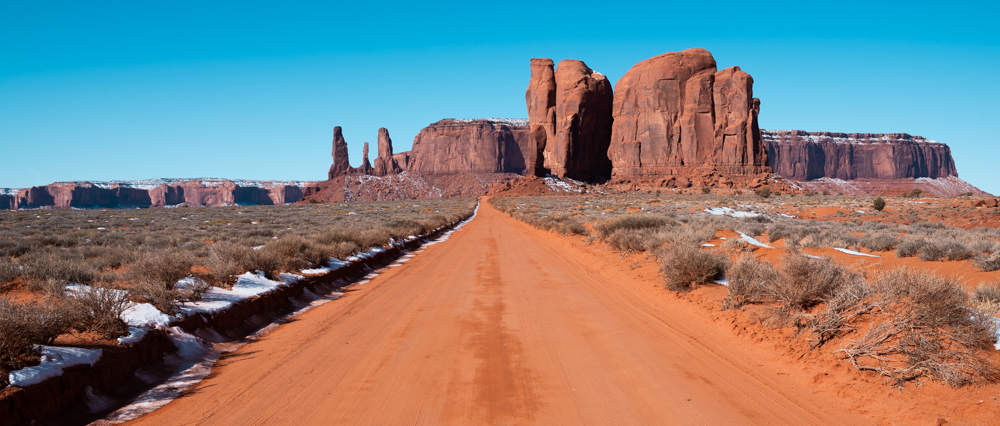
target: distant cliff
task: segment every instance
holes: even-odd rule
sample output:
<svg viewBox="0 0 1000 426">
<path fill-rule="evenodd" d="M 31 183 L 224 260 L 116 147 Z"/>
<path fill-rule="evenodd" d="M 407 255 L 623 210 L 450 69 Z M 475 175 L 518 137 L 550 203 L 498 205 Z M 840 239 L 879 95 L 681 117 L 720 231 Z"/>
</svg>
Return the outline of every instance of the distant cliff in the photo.
<svg viewBox="0 0 1000 426">
<path fill-rule="evenodd" d="M 526 167 L 527 145 L 528 141 L 527 128 L 527 120 L 495 119 L 479 119 L 473 120 L 445 119 L 431 124 L 420 131 L 414 140 L 412 150 L 408 154 L 409 161 L 403 168 L 410 172 L 425 175 L 436 175 L 466 173 L 523 173 Z"/>
<path fill-rule="evenodd" d="M 0 194 L 0 209 L 43 208 L 136 208 L 161 207 L 177 205 L 201 206 L 250 205 L 270 205 L 292 203 L 299 200 L 303 194 L 303 188 L 312 182 L 253 181 L 204 178 L 206 179 L 154 179 L 137 181 L 85 182 L 62 182 L 22 189 L 14 193 L 7 191 Z"/>
<path fill-rule="evenodd" d="M 942 143 L 903 133 L 876 134 L 860 133 L 808 132 L 798 130 L 762 130 L 762 136 L 768 152 L 769 163 L 774 172 L 788 179 L 805 181 L 823 178 L 847 180 L 866 179 L 882 179 L 941 178 L 958 175 L 949 147 Z"/>
</svg>

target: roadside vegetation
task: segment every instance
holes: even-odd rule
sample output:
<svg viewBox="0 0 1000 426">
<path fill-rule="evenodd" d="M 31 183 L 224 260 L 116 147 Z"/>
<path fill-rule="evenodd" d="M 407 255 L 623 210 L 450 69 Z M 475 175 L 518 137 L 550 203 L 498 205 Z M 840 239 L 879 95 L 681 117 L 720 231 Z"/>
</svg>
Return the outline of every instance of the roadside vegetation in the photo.
<svg viewBox="0 0 1000 426">
<path fill-rule="evenodd" d="M 0 211 L 0 373 L 38 363 L 39 345 L 51 344 L 67 334 L 104 341 L 129 334 L 120 314 L 132 302 L 151 303 L 166 314 L 177 314 L 180 302 L 195 301 L 212 286 L 231 288 L 239 274 L 261 270 L 267 277 L 325 265 L 332 258 L 343 259 L 369 249 L 428 232 L 472 215 L 476 199 L 453 199 L 323 205 L 253 206 L 202 208 Z M 178 280 L 195 276 L 195 284 L 177 287 Z M 0 387 L 8 375 L 0 374 Z"/>
<path fill-rule="evenodd" d="M 638 253 L 657 258 L 664 287 L 683 293 L 704 286 L 726 285 L 727 296 L 718 308 L 746 312 L 738 317 L 767 327 L 792 329 L 813 350 L 828 350 L 859 370 L 877 373 L 896 385 L 928 378 L 954 387 L 1000 381 L 999 368 L 991 362 L 1000 311 L 1000 284 L 983 285 L 973 290 L 965 288 L 956 279 L 943 278 L 925 270 L 907 269 L 868 271 L 849 268 L 823 256 L 805 255 L 802 250 L 832 248 L 904 258 L 914 257 L 922 262 L 963 261 L 983 272 L 1000 270 L 1000 230 L 993 228 L 956 229 L 937 222 L 916 220 L 906 225 L 859 220 L 865 214 L 884 218 L 886 205 L 905 205 L 916 193 L 889 203 L 880 198 L 821 196 L 815 193 L 796 197 L 773 194 L 720 195 L 696 193 L 682 195 L 635 191 L 621 194 L 559 197 L 492 198 L 492 205 L 537 228 L 603 241 L 625 257 Z M 780 213 L 791 208 L 824 208 L 837 206 L 826 220 L 799 219 Z M 769 261 L 758 257 L 758 243 L 781 248 L 785 255 Z M 720 232 L 735 232 L 737 237 L 724 238 L 719 240 Z M 567 232 L 566 222 L 572 223 L 573 232 Z"/>
</svg>

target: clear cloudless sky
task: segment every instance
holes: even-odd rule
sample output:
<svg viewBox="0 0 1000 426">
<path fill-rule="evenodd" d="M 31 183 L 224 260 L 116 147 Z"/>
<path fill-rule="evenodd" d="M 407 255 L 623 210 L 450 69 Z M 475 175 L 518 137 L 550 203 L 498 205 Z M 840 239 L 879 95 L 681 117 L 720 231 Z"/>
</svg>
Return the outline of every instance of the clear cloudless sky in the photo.
<svg viewBox="0 0 1000 426">
<path fill-rule="evenodd" d="M 907 132 L 949 144 L 961 177 L 990 193 L 1000 194 L 1000 7 L 997 2 L 881 2 L 877 1 L 713 2 L 688 1 L 624 2 L 263 2 L 0 1 L 0 187 L 25 187 L 58 181 L 201 177 L 277 180 L 322 180 L 329 166 L 333 126 L 342 126 L 353 164 L 359 165 L 363 141 L 376 142 L 378 127 L 388 127 L 397 152 L 408 150 L 419 129 L 442 118 L 527 117 L 524 96 L 531 58 L 580 59 L 615 82 L 636 62 L 666 52 L 701 46 L 712 51 L 720 69 L 738 64 L 755 78 L 754 92 L 762 101 L 762 128 L 849 132 Z"/>
</svg>

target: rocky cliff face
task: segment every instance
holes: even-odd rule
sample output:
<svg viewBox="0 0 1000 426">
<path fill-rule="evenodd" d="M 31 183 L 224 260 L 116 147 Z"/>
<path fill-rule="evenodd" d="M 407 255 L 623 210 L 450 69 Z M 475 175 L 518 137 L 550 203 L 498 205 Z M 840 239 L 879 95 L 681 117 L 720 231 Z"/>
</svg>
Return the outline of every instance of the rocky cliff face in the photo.
<svg viewBox="0 0 1000 426">
<path fill-rule="evenodd" d="M 633 66 L 617 83 L 615 88 L 611 144 L 608 153 L 614 167 L 614 177 L 628 177 L 690 174 L 692 168 L 713 169 L 723 173 L 747 175 L 768 172 L 767 153 L 762 144 L 757 122 L 760 101 L 751 94 L 753 81 L 750 75 L 736 67 L 717 72 L 715 59 L 706 49 L 690 49 L 680 52 L 671 52 L 648 59 Z"/>
<path fill-rule="evenodd" d="M 917 136 L 913 136 L 903 133 L 877 134 L 854 133 L 810 132 L 798 130 L 784 130 L 776 131 L 764 130 L 763 136 L 771 166 L 775 172 L 788 179 L 804 181 L 825 178 L 846 180 L 872 179 L 940 178 L 958 175 L 948 145 Z"/>
<path fill-rule="evenodd" d="M 414 140 L 413 148 L 409 155 L 410 161 L 406 168 L 408 172 L 425 175 L 438 175 L 464 173 L 523 173 L 530 161 L 530 148 L 526 120 L 488 119 L 467 120 L 445 119 L 432 124 L 421 130 Z"/>
<path fill-rule="evenodd" d="M 161 207 L 175 205 L 204 206 L 244 205 L 269 205 L 293 203 L 303 196 L 303 188 L 310 182 L 271 182 L 211 179 L 180 180 L 152 179 L 144 181 L 83 182 L 63 182 L 23 189 L 13 196 L 12 208 L 110 208 Z"/>
<path fill-rule="evenodd" d="M 551 59 L 537 58 L 531 61 L 532 74 L 526 94 L 529 116 L 530 136 L 527 163 L 534 174 L 543 174 L 547 171 L 558 176 L 584 180 L 602 180 L 610 176 L 611 165 L 606 152 L 610 142 L 611 117 L 610 113 L 613 100 L 613 93 L 610 84 L 605 76 L 592 70 L 581 61 L 573 60 L 562 60 L 553 72 Z M 540 166 L 536 155 L 540 151 L 544 158 Z"/>
</svg>

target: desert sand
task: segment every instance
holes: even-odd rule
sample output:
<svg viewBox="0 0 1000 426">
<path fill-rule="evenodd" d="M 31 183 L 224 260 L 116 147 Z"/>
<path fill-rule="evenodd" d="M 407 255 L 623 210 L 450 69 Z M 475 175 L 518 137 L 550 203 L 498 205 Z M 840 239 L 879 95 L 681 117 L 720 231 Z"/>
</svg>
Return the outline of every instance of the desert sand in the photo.
<svg viewBox="0 0 1000 426">
<path fill-rule="evenodd" d="M 774 371 L 787 366 L 759 362 L 740 345 L 727 345 L 720 325 L 697 320 L 698 312 L 689 306 L 670 307 L 651 303 L 638 289 L 650 287 L 615 258 L 600 256 L 562 238 L 515 221 L 483 202 L 478 217 L 444 243 L 431 246 L 404 265 L 389 268 L 368 283 L 352 287 L 341 300 L 318 307 L 222 359 L 209 377 L 163 408 L 136 420 L 133 424 L 799 424 L 862 424 L 866 420 Z"/>
</svg>

